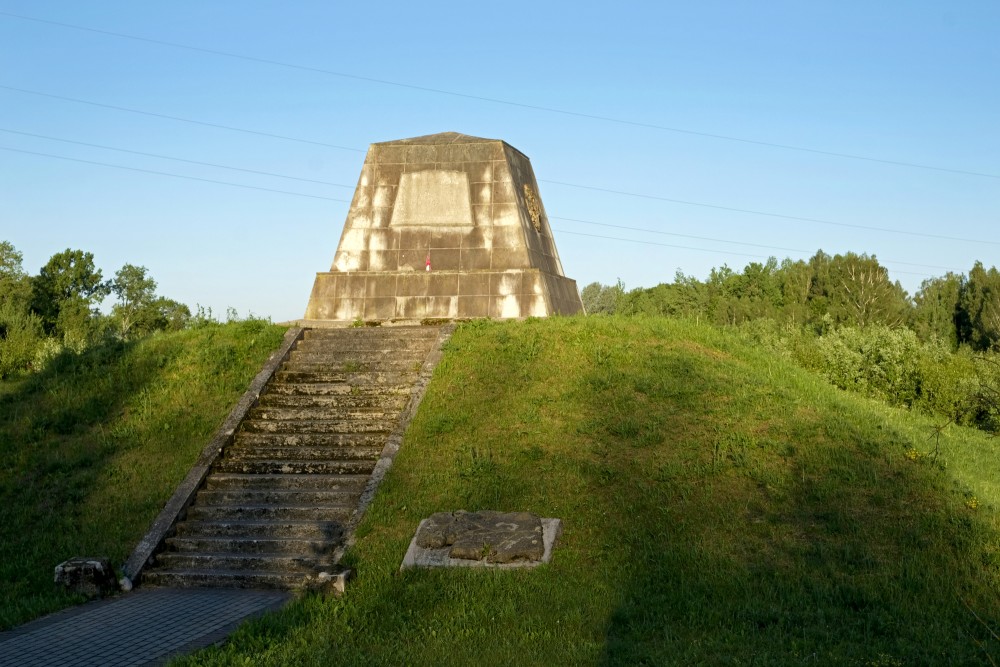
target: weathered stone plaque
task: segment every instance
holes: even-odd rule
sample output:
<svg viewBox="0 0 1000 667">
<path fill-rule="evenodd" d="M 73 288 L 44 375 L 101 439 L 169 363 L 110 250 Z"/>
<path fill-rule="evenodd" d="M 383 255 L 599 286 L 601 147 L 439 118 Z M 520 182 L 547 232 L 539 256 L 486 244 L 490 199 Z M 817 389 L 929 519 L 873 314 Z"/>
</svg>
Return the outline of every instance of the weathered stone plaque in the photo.
<svg viewBox="0 0 1000 667">
<path fill-rule="evenodd" d="M 529 158 L 505 142 L 450 132 L 370 145 L 330 271 L 317 274 L 305 316 L 306 320 L 377 320 L 441 318 L 516 318 L 582 312 L 582 303 L 574 280 L 565 277 Z"/>
<path fill-rule="evenodd" d="M 462 510 L 454 512 L 439 512 L 421 522 L 400 567 L 471 566 L 498 567 L 502 568 L 535 566 L 549 561 L 556 541 L 561 533 L 560 519 L 542 518 L 527 512 L 505 512 L 489 511 L 467 512 Z"/>
</svg>

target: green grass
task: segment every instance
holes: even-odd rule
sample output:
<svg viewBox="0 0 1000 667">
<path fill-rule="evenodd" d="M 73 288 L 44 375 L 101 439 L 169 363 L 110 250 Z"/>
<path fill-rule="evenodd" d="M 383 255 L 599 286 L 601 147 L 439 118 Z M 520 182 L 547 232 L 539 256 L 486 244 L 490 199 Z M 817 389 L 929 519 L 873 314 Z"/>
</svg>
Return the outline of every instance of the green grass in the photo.
<svg viewBox="0 0 1000 667">
<path fill-rule="evenodd" d="M 399 454 L 346 557 L 359 576 L 342 599 L 308 595 L 279 612 L 246 625 L 224 647 L 203 651 L 181 663 L 193 665 L 550 664 L 986 664 L 1000 660 L 1000 550 L 998 442 L 977 431 L 953 427 L 942 434 L 940 457 L 932 461 L 934 421 L 839 391 L 766 349 L 753 348 L 731 332 L 665 319 L 562 318 L 518 323 L 474 322 L 457 329 Z M 552 563 L 533 571 L 398 571 L 399 564 L 418 521 L 436 511 L 461 509 L 526 510 L 564 520 L 564 533 Z"/>
<path fill-rule="evenodd" d="M 79 356 L 67 355 L 56 360 L 47 371 L 23 380 L 0 382 L 0 571 L 0 630 L 81 600 L 55 589 L 52 579 L 54 566 L 72 556 L 108 556 L 116 567 L 121 565 L 268 356 L 280 343 L 285 329 L 253 320 L 152 336 L 132 344 L 108 344 Z"/>
</svg>

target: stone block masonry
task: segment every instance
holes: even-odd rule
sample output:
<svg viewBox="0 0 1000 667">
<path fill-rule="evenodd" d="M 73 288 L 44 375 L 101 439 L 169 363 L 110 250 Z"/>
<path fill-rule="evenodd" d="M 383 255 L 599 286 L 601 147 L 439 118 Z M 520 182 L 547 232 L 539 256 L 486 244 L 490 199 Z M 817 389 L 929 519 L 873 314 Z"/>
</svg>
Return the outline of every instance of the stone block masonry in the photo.
<svg viewBox="0 0 1000 667">
<path fill-rule="evenodd" d="M 504 142 L 450 132 L 371 145 L 367 154 L 331 270 L 317 274 L 305 319 L 342 321 L 441 318 L 518 318 L 583 312 L 575 281 L 565 277 L 529 158 Z"/>
</svg>

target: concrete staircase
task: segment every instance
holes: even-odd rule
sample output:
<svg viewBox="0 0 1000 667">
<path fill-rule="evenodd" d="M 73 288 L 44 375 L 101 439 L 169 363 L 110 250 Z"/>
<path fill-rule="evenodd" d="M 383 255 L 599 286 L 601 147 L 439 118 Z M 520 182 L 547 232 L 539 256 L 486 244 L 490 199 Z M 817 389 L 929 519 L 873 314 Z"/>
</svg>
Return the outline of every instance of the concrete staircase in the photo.
<svg viewBox="0 0 1000 667">
<path fill-rule="evenodd" d="M 194 500 L 141 577 L 144 586 L 213 586 L 299 589 L 316 581 L 319 573 L 336 571 L 335 554 L 390 434 L 399 427 L 421 367 L 438 340 L 440 327 L 398 327 L 307 330 L 265 389 L 211 469 Z"/>
</svg>

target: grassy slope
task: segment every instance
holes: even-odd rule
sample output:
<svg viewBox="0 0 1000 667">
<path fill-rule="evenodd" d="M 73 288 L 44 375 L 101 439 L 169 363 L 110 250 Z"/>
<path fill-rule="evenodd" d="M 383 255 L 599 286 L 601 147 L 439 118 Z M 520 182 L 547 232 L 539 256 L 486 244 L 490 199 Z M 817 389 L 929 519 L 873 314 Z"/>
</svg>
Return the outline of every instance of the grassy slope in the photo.
<svg viewBox="0 0 1000 667">
<path fill-rule="evenodd" d="M 109 556 L 114 564 L 121 565 L 272 350 L 279 344 L 285 329 L 251 321 L 154 336 L 126 346 L 93 350 L 78 358 L 67 356 L 45 373 L 17 382 L 0 382 L 0 502 L 0 630 L 79 600 L 53 589 L 53 566 L 71 556 Z"/>
<path fill-rule="evenodd" d="M 359 542 L 347 557 L 360 575 L 342 600 L 310 596 L 241 630 L 227 646 L 195 655 L 189 664 L 709 664 L 873 664 L 980 663 L 1000 658 L 998 585 L 1000 578 L 998 443 L 976 432 L 952 428 L 942 438 L 944 468 L 912 453 L 931 449 L 931 421 L 840 392 L 764 350 L 753 349 L 728 333 L 677 321 L 591 318 L 463 325 L 456 333 L 392 470 L 361 527 Z M 531 572 L 397 571 L 417 522 L 437 510 L 519 509 L 564 519 L 565 531 L 552 564 Z"/>
</svg>

